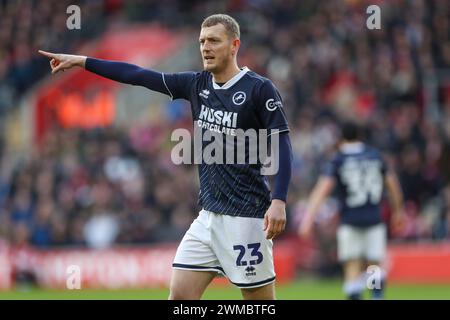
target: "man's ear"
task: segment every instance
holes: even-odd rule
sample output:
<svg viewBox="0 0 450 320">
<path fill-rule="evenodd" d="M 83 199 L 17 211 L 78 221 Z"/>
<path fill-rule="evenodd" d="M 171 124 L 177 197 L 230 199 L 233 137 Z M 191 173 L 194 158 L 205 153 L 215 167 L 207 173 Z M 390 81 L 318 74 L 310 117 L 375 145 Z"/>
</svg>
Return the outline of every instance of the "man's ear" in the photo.
<svg viewBox="0 0 450 320">
<path fill-rule="evenodd" d="M 240 45 L 240 39 L 237 38 L 232 41 L 232 54 L 235 55 L 236 55 L 239 49 Z"/>
</svg>

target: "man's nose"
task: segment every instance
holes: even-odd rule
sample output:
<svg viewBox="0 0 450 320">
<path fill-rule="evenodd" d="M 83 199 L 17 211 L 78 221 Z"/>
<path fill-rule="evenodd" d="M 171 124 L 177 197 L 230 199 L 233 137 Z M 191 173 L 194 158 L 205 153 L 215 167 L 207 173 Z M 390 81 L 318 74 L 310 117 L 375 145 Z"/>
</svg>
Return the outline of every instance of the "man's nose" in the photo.
<svg viewBox="0 0 450 320">
<path fill-rule="evenodd" d="M 209 42 L 205 41 L 205 43 L 203 45 L 203 51 L 210 51 L 210 46 Z"/>
</svg>

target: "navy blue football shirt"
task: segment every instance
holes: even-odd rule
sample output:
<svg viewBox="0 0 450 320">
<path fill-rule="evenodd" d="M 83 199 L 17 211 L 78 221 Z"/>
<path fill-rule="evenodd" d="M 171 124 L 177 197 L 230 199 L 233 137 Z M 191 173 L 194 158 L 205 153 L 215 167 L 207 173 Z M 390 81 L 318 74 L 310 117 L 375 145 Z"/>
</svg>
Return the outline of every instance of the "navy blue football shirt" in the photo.
<svg viewBox="0 0 450 320">
<path fill-rule="evenodd" d="M 284 131 L 289 131 L 287 120 L 282 105 L 282 100 L 278 91 L 271 81 L 251 71 L 247 68 L 243 68 L 239 73 L 222 86 L 214 82 L 211 73 L 207 71 L 197 72 L 186 72 L 170 74 L 163 74 L 164 83 L 172 99 L 185 99 L 191 102 L 194 127 L 201 130 L 203 134 L 207 130 L 226 136 L 232 136 L 236 134 L 236 130 L 261 129 Z M 199 174 L 200 186 L 199 203 L 205 210 L 227 215 L 262 218 L 270 205 L 271 199 L 267 177 L 261 174 L 262 162 L 252 163 L 247 161 L 244 164 L 240 163 L 224 164 L 200 162 L 199 167 Z M 202 150 L 210 143 L 202 141 Z M 248 161 L 248 153 L 244 156 Z"/>
<path fill-rule="evenodd" d="M 362 143 L 358 143 L 344 144 L 334 157 L 324 168 L 323 174 L 329 176 L 334 177 L 336 182 L 336 193 L 341 206 L 341 223 L 357 226 L 371 226 L 382 222 L 380 207 L 381 202 L 386 171 L 386 166 L 380 154 L 377 150 Z"/>
</svg>

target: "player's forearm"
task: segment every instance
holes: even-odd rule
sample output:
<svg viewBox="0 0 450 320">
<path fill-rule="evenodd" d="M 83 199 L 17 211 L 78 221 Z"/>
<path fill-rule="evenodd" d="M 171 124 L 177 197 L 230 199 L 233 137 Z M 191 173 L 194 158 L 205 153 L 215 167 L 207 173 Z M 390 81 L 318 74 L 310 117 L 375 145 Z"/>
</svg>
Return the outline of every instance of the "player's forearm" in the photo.
<svg viewBox="0 0 450 320">
<path fill-rule="evenodd" d="M 311 219 L 317 214 L 318 210 L 319 207 L 324 200 L 325 198 L 324 194 L 317 188 L 315 188 L 312 193 L 310 198 L 308 202 L 308 205 L 306 211 L 305 216 Z"/>
<path fill-rule="evenodd" d="M 321 177 L 312 192 L 310 198 L 308 202 L 308 206 L 306 210 L 306 217 L 312 218 L 316 215 L 320 206 L 325 200 L 328 196 L 334 186 L 333 180 L 329 177 Z"/>
<path fill-rule="evenodd" d="M 110 79 L 123 83 L 142 86 L 149 88 L 151 90 L 157 91 L 168 95 L 167 87 L 164 84 L 163 78 L 161 73 L 152 70 L 144 69 L 135 65 L 122 62 L 104 60 L 88 57 L 85 62 L 85 68 L 89 71 Z"/>
<path fill-rule="evenodd" d="M 399 213 L 402 212 L 403 204 L 403 198 L 400 185 L 395 175 L 389 174 L 386 179 L 387 187 L 388 187 L 391 205 L 395 213 Z"/>
<path fill-rule="evenodd" d="M 273 200 L 280 200 L 286 202 L 289 185 L 291 177 L 292 167 L 292 149 L 289 137 L 288 132 L 283 132 L 279 134 L 279 168 L 278 172 L 275 177 L 275 186 L 274 191 L 272 197 Z"/>
<path fill-rule="evenodd" d="M 393 194 L 392 199 L 392 205 L 394 209 L 395 212 L 398 213 L 402 212 L 403 204 L 403 198 L 399 189 Z"/>
</svg>

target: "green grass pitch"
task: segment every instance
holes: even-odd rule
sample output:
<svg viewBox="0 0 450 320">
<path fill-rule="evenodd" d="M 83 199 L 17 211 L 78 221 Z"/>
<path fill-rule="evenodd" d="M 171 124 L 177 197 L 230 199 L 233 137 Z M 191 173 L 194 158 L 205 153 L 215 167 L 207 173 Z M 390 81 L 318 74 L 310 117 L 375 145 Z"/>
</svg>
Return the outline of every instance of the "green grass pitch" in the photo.
<svg viewBox="0 0 450 320">
<path fill-rule="evenodd" d="M 74 299 L 91 300 L 124 300 L 128 299 L 135 300 L 165 300 L 168 295 L 168 289 L 139 289 L 117 290 L 92 290 L 88 289 L 74 290 L 51 290 L 32 289 L 28 290 L 0 291 L 0 299 L 4 300 L 29 299 L 56 300 L 66 299 L 70 300 Z M 327 300 L 331 299 L 336 300 L 344 298 L 341 289 L 342 284 L 340 279 L 330 280 L 320 280 L 308 279 L 306 280 L 299 280 L 289 284 L 277 285 L 277 299 L 282 300 Z M 429 299 L 436 300 L 450 300 L 450 284 L 392 284 L 387 288 L 386 295 L 386 299 L 391 300 Z M 232 286 L 213 286 L 207 289 L 203 299 L 210 300 L 224 300 L 241 299 L 240 290 Z M 365 291 L 365 298 L 370 298 L 369 292 Z"/>
</svg>

